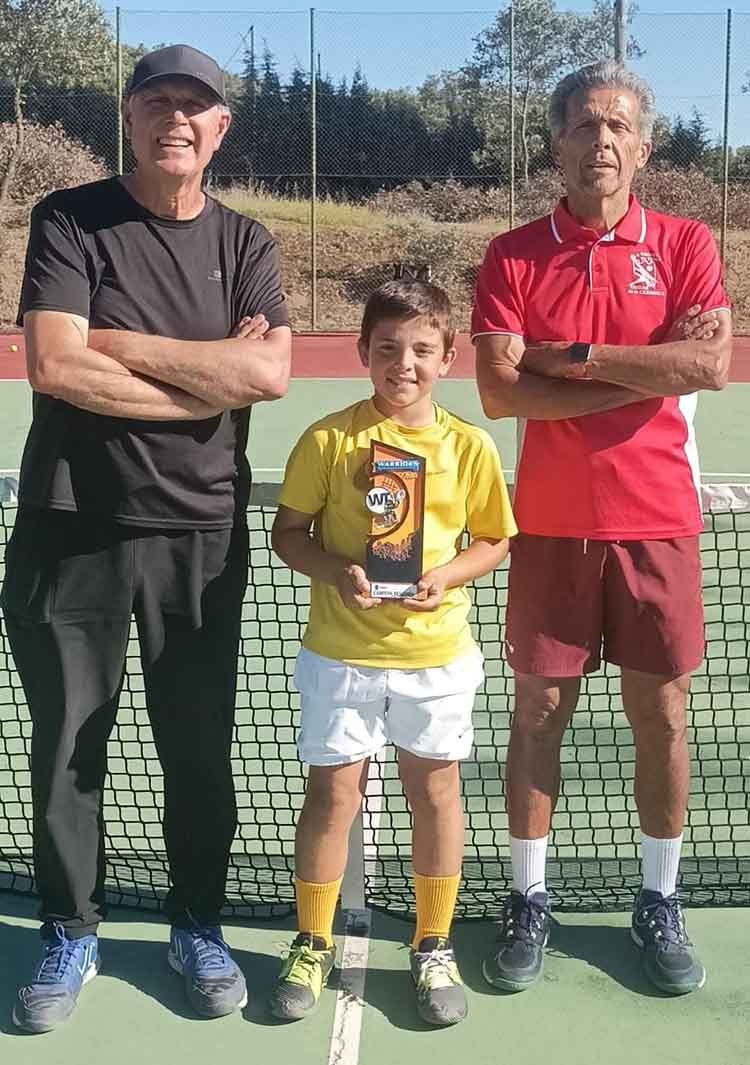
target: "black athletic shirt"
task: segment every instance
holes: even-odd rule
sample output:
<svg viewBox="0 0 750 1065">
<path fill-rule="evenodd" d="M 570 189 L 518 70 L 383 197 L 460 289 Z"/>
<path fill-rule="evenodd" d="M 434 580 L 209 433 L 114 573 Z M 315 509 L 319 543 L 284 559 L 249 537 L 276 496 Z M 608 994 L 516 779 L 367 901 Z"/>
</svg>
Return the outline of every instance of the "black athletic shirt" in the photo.
<svg viewBox="0 0 750 1065">
<path fill-rule="evenodd" d="M 64 310 L 88 319 L 91 328 L 113 328 L 185 340 L 212 341 L 226 338 L 240 318 L 263 312 L 272 327 L 289 324 L 281 283 L 276 243 L 263 226 L 207 197 L 203 211 L 194 220 L 180 221 L 156 217 L 133 199 L 116 177 L 50 194 L 33 209 L 19 319 L 29 310 Z M 22 461 L 19 496 L 23 504 L 92 514 L 139 526 L 187 528 L 222 528 L 244 519 L 251 475 L 245 454 L 250 408 L 198 421 L 152 421 L 117 418 L 90 413 L 47 395 L 34 393 L 33 418 Z"/>
</svg>

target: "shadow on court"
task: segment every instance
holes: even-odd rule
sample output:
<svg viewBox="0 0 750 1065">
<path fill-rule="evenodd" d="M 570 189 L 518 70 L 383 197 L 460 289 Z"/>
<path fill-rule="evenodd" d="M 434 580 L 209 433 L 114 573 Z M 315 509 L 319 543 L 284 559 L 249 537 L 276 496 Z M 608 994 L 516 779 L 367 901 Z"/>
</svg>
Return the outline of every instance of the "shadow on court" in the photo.
<svg viewBox="0 0 750 1065">
<path fill-rule="evenodd" d="M 134 938 L 120 935 L 115 938 L 108 937 L 106 920 L 100 928 L 101 975 L 127 984 L 179 1018 L 200 1023 L 204 1020 L 193 1012 L 186 1001 L 181 977 L 167 963 L 169 924 L 159 917 L 117 908 L 109 916 L 120 927 L 133 924 Z M 41 957 L 41 943 L 38 926 L 35 921 L 37 900 L 6 895 L 0 898 L 0 1032 L 25 1037 L 13 1023 L 11 1014 L 18 986 L 30 979 Z M 266 1001 L 280 969 L 283 950 L 295 934 L 288 920 L 282 922 L 257 924 L 267 944 L 269 929 L 273 934 L 274 946 L 279 945 L 273 954 L 232 947 L 232 955 L 246 977 L 249 1001 L 243 1013 L 247 1020 L 260 1025 L 273 1025 L 277 1023 L 267 1010 Z M 144 924 L 158 926 L 161 936 L 156 940 L 141 938 L 136 929 L 142 930 Z M 222 927 L 230 939 L 232 926 L 241 927 L 252 936 L 255 925 L 233 922 Z"/>
<path fill-rule="evenodd" d="M 570 962 L 583 962 L 592 971 L 587 974 L 606 983 L 613 981 L 627 991 L 650 998 L 666 997 L 651 986 L 643 971 L 641 954 L 630 938 L 629 928 L 613 924 L 601 925 L 579 924 L 568 920 L 565 924 L 554 922 L 546 954 L 544 971 L 541 983 L 581 979 L 580 966 L 573 972 Z M 454 937 L 459 965 L 464 981 L 476 993 L 502 998 L 514 998 L 516 993 L 493 989 L 484 979 L 481 969 L 482 958 L 491 951 L 496 936 L 495 927 L 483 922 L 474 924 L 462 924 L 456 927 Z"/>
</svg>

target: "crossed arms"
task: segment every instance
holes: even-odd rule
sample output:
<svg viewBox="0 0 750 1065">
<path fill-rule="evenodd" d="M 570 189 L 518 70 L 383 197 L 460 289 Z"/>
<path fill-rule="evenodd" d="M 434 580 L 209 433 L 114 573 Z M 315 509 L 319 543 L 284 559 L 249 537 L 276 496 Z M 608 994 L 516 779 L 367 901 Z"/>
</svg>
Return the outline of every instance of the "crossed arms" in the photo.
<svg viewBox="0 0 750 1065">
<path fill-rule="evenodd" d="M 28 311 L 24 318 L 28 377 L 34 391 L 54 396 L 91 413 L 142 420 L 197 420 L 210 418 L 227 409 L 238 409 L 260 401 L 282 398 L 286 391 L 290 371 L 291 332 L 287 326 L 270 329 L 262 315 L 240 321 L 229 339 L 214 341 L 184 341 L 120 330 L 89 330 L 87 319 L 63 311 Z"/>
<path fill-rule="evenodd" d="M 558 420 L 615 409 L 649 397 L 681 395 L 704 389 L 720 390 L 727 383 L 732 349 L 731 315 L 726 311 L 701 312 L 700 307 L 693 306 L 675 323 L 665 343 L 657 345 L 622 346 L 595 345 L 588 361 L 583 364 L 570 363 L 566 350 L 571 342 L 548 342 L 526 346 L 520 336 L 500 334 L 480 335 L 477 339 L 477 379 L 484 412 L 490 418 L 514 416 L 544 420 Z"/>
</svg>

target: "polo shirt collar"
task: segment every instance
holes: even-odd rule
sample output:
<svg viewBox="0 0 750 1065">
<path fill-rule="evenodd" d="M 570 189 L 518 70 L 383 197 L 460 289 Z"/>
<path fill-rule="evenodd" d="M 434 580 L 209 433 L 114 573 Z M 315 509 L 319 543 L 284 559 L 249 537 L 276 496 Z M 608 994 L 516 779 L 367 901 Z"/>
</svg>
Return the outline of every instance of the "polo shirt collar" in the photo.
<svg viewBox="0 0 750 1065">
<path fill-rule="evenodd" d="M 628 211 L 612 230 L 597 239 L 611 241 L 616 238 L 632 243 L 643 243 L 646 237 L 647 225 L 645 210 L 631 193 Z M 549 217 L 553 237 L 558 244 L 563 244 L 569 241 L 585 239 L 589 241 L 593 231 L 579 223 L 570 213 L 567 206 L 567 198 L 563 196 Z"/>
</svg>

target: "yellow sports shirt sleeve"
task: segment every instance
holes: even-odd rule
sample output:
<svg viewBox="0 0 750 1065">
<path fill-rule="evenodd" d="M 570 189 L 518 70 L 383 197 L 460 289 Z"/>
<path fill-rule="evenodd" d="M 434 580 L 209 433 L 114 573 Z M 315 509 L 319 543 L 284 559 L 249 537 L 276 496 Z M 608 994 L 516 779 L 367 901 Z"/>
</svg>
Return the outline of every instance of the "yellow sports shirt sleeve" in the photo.
<svg viewBox="0 0 750 1065">
<path fill-rule="evenodd" d="M 312 425 L 303 434 L 293 449 L 287 462 L 284 479 L 278 498 L 279 504 L 304 514 L 317 514 L 325 504 L 328 496 L 330 468 L 335 447 L 335 438 L 332 431 Z"/>
<path fill-rule="evenodd" d="M 513 536 L 518 532 L 512 509 L 499 455 L 494 442 L 488 434 L 482 433 L 480 438 L 481 446 L 477 449 L 471 469 L 470 482 L 467 486 L 466 501 L 467 528 L 472 538 L 481 537 L 501 539 Z"/>
</svg>

